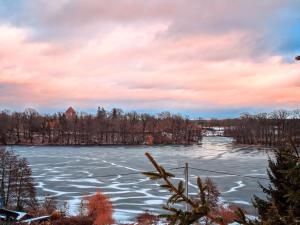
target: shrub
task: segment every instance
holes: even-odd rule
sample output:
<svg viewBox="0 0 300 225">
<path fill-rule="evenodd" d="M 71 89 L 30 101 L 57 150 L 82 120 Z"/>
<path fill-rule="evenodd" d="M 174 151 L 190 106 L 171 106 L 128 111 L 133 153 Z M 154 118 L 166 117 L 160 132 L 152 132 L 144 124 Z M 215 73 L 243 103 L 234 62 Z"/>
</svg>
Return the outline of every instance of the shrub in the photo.
<svg viewBox="0 0 300 225">
<path fill-rule="evenodd" d="M 69 217 L 61 218 L 57 220 L 51 222 L 51 225 L 94 225 L 93 220 L 93 218 L 85 216 L 83 217 L 79 216 L 75 216 L 73 217 Z"/>
<path fill-rule="evenodd" d="M 112 205 L 108 198 L 104 195 L 98 191 L 97 191 L 95 195 L 91 197 L 88 198 L 88 216 L 90 216 L 94 221 L 94 225 L 104 225 L 113 224 L 114 222 L 113 218 L 112 217 Z"/>
<path fill-rule="evenodd" d="M 143 213 L 138 215 L 136 219 L 137 224 L 140 225 L 154 225 L 158 224 L 159 220 L 159 217 L 149 213 L 148 211 L 147 211 Z"/>
</svg>

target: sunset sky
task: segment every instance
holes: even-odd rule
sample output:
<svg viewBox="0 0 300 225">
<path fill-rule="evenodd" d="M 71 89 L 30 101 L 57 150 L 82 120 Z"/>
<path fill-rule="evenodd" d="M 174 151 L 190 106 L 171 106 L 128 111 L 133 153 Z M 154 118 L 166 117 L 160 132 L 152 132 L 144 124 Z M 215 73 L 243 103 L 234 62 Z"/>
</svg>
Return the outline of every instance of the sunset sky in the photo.
<svg viewBox="0 0 300 225">
<path fill-rule="evenodd" d="M 94 112 L 98 106 L 123 108 L 127 111 L 134 110 L 151 113 L 168 110 L 196 117 L 233 117 L 247 111 L 251 112 L 266 111 L 282 108 L 296 108 L 300 106 L 300 63 L 293 60 L 300 51 L 300 0 L 274 0 L 148 0 L 0 0 L 0 109 L 21 110 L 28 107 L 32 107 L 43 113 L 64 110 L 70 105 L 79 110 Z"/>
</svg>

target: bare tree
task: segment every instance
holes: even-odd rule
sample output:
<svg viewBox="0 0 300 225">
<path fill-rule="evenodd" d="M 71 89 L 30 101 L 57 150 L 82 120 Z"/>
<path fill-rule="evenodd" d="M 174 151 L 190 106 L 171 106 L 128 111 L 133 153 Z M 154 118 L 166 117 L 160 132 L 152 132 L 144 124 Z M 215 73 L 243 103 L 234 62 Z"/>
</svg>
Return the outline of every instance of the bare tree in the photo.
<svg viewBox="0 0 300 225">
<path fill-rule="evenodd" d="M 240 117 L 239 123 L 227 130 L 227 133 L 234 137 L 238 143 L 247 144 L 279 145 L 286 142 L 288 139 L 292 139 L 298 146 L 300 143 L 300 117 L 299 110 L 290 111 L 282 110 L 278 110 L 270 113 L 260 113 L 256 115 L 245 114 Z"/>
<path fill-rule="evenodd" d="M 31 176 L 31 170 L 26 159 L 22 159 L 12 152 L 8 151 L 1 147 L 0 152 L 0 181 L 1 179 L 0 188 L 0 196 L 3 203 L 5 207 L 15 207 L 13 208 L 21 209 L 32 204 L 35 200 L 35 188 L 33 184 L 33 180 Z"/>
<path fill-rule="evenodd" d="M 25 144 L 72 145 L 82 145 L 125 144 L 138 144 L 149 143 L 145 141 L 149 138 L 154 141 L 148 142 L 155 144 L 189 144 L 196 143 L 201 138 L 201 134 L 194 121 L 184 118 L 180 115 L 174 115 L 169 112 L 164 112 L 157 115 L 141 114 L 134 112 L 124 113 L 122 109 L 114 108 L 108 113 L 103 107 L 99 107 L 95 115 L 84 113 L 79 113 L 71 117 L 66 116 L 66 113 L 59 113 L 52 115 L 40 115 L 35 109 L 26 109 L 23 113 L 3 111 L 0 114 L 0 143 L 5 145 L 8 144 Z"/>
</svg>

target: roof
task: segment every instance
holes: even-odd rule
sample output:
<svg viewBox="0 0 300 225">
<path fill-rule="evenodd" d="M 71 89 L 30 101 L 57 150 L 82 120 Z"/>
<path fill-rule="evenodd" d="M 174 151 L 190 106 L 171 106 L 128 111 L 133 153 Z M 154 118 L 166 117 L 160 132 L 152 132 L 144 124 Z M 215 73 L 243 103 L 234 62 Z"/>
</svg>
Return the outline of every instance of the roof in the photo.
<svg viewBox="0 0 300 225">
<path fill-rule="evenodd" d="M 49 220 L 52 217 L 48 215 L 47 216 L 43 216 L 32 218 L 30 218 L 31 216 L 24 212 L 20 212 L 6 209 L 2 208 L 0 208 L 0 219 L 7 220 L 7 219 L 11 219 L 15 221 L 19 221 L 23 223 L 25 223 L 32 224 L 30 223 L 39 221 L 40 222 Z"/>
<path fill-rule="evenodd" d="M 29 223 L 29 224 L 33 222 L 37 222 L 37 221 L 41 222 L 45 221 L 50 220 L 51 216 L 40 216 L 42 217 L 38 217 L 25 220 L 21 221 L 24 223 Z"/>
<path fill-rule="evenodd" d="M 15 211 L 2 208 L 1 207 L 0 212 L 1 217 L 3 217 L 8 218 L 6 217 L 12 218 L 16 220 L 20 220 L 28 214 L 24 212 L 19 212 Z"/>
<path fill-rule="evenodd" d="M 75 114 L 76 112 L 73 107 L 70 106 L 67 110 L 66 113 L 69 114 Z"/>
</svg>

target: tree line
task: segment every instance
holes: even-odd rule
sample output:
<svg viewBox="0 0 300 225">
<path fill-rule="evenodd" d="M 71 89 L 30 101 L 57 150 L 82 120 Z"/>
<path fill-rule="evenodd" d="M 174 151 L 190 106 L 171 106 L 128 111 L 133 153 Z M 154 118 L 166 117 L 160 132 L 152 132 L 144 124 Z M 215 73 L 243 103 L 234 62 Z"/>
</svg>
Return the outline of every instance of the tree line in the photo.
<svg viewBox="0 0 300 225">
<path fill-rule="evenodd" d="M 129 112 L 125 113 L 120 109 L 114 108 L 110 111 L 105 110 L 103 107 L 99 107 L 96 114 L 81 113 L 77 113 L 71 116 L 61 112 L 50 115 L 42 115 L 33 109 L 27 109 L 23 112 L 10 112 L 4 109 L 0 114 L 0 144 L 8 145 L 9 144 L 22 144 L 61 145 L 106 145 L 122 144 L 126 145 L 151 144 L 190 144 L 198 142 L 201 138 L 201 131 L 195 123 L 188 118 L 172 114 L 168 112 L 163 112 L 156 115 L 152 115 L 145 113 Z"/>
<path fill-rule="evenodd" d="M 269 113 L 261 113 L 254 115 L 248 114 L 246 113 L 241 116 L 238 121 L 234 121 L 235 123 L 230 126 L 226 127 L 225 131 L 225 135 L 234 137 L 237 143 L 246 144 L 252 144 L 275 145 L 280 145 L 289 139 L 293 140 L 295 144 L 300 145 L 300 110 L 286 111 L 288 110 L 280 110 Z"/>
</svg>

